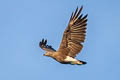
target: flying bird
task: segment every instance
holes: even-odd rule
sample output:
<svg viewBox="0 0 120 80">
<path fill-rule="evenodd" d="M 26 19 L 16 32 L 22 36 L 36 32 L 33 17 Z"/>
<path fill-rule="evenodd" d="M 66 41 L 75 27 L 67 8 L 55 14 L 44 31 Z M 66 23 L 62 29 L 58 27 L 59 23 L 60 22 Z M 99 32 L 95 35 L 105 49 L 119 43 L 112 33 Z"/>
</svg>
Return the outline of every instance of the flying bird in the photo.
<svg viewBox="0 0 120 80">
<path fill-rule="evenodd" d="M 87 19 L 88 14 L 87 13 L 84 17 L 83 14 L 81 12 L 83 8 L 83 7 L 82 5 L 80 9 L 78 9 L 78 6 L 75 11 L 74 13 L 73 11 L 69 21 L 68 25 L 63 34 L 63 37 L 60 45 L 58 50 L 56 51 L 51 45 L 47 45 L 47 40 L 43 39 L 42 38 L 42 42 L 41 40 L 39 44 L 40 48 L 41 48 L 47 52 L 43 55 L 46 56 L 50 57 L 63 64 L 69 64 L 76 65 L 74 64 L 79 65 L 86 64 L 86 62 L 84 61 L 79 60 L 74 57 L 78 56 L 76 55 L 79 54 L 83 47 L 83 44 L 82 44 L 85 40 L 86 33 Z"/>
</svg>

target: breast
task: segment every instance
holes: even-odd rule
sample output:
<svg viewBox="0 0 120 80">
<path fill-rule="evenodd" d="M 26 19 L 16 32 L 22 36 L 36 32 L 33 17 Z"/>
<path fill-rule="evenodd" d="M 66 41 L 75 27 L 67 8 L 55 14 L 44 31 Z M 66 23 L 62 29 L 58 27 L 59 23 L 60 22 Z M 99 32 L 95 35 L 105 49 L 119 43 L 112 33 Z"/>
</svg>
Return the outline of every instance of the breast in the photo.
<svg viewBox="0 0 120 80">
<path fill-rule="evenodd" d="M 55 53 L 53 57 L 53 59 L 54 59 L 59 62 L 64 62 L 64 59 L 67 58 L 63 55 L 59 53 Z"/>
</svg>

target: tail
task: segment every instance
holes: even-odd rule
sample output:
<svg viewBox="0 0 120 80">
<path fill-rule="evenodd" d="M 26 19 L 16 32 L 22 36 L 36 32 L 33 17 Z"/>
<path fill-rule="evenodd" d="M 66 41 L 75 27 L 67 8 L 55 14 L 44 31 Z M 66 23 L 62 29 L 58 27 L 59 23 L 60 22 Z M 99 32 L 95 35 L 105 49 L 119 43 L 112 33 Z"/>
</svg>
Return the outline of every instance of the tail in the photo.
<svg viewBox="0 0 120 80">
<path fill-rule="evenodd" d="M 79 60 L 75 61 L 72 61 L 71 64 L 73 65 L 77 64 L 75 65 L 82 65 L 87 64 L 87 62 Z"/>
<path fill-rule="evenodd" d="M 82 65 L 87 64 L 87 62 L 79 60 L 78 59 L 77 65 Z"/>
</svg>

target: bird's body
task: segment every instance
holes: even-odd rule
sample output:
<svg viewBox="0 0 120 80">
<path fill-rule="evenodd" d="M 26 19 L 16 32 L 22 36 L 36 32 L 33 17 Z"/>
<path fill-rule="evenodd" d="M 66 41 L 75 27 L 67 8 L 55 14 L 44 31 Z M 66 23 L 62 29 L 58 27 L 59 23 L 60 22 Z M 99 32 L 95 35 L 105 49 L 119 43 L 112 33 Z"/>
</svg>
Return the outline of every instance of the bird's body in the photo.
<svg viewBox="0 0 120 80">
<path fill-rule="evenodd" d="M 86 62 L 78 60 L 69 56 L 63 55 L 62 54 L 64 53 L 58 52 L 50 52 L 52 53 L 47 53 L 43 55 L 46 56 L 50 57 L 63 64 L 79 64 L 77 65 L 82 64 L 84 64 L 82 63 L 86 64 Z"/>
<path fill-rule="evenodd" d="M 52 48 L 53 47 L 45 44 L 47 44 L 47 40 L 44 40 L 44 39 L 39 43 L 41 44 L 39 44 L 42 49 L 46 51 L 47 52 L 43 55 L 46 56 L 50 57 L 63 64 L 78 64 L 78 65 L 82 64 L 86 64 L 86 62 L 75 59 L 76 55 L 82 50 L 83 46 L 81 43 L 83 43 L 85 39 L 86 28 L 87 22 L 86 24 L 87 20 L 87 16 L 86 14 L 83 18 L 82 16 L 83 16 L 82 14 L 80 15 L 81 12 L 83 7 L 81 7 L 78 12 L 78 7 L 76 10 L 73 15 L 73 13 L 72 13 L 69 23 L 67 27 L 64 32 L 63 37 L 59 48 L 56 52 L 56 50 Z"/>
</svg>

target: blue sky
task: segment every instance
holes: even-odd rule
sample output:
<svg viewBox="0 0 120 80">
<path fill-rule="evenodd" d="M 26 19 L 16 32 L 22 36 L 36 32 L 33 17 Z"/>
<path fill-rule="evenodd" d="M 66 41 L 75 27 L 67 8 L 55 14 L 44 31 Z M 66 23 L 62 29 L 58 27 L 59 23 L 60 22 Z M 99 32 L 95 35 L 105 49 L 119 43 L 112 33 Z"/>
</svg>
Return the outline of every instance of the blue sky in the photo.
<svg viewBox="0 0 120 80">
<path fill-rule="evenodd" d="M 71 80 L 120 80 L 119 73 L 120 75 L 120 36 L 120 9 L 119 11 L 120 5 L 120 1 L 118 0 L 0 0 L 0 80 L 66 80 L 64 79 Z M 84 6 L 83 13 L 86 14 L 88 13 L 88 21 L 86 41 L 85 41 L 83 50 L 82 51 L 77 57 L 77 59 L 83 60 L 87 62 L 88 64 L 81 66 L 65 65 L 61 64 L 50 58 L 46 57 L 43 56 L 44 51 L 39 48 L 39 41 L 43 38 L 48 39 L 48 44 L 52 45 L 55 49 L 58 49 L 61 41 L 63 32 L 67 25 L 71 14 L 76 8 L 78 5 L 79 7 L 82 5 Z"/>
</svg>

